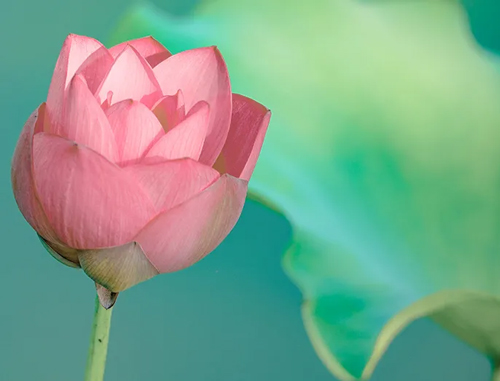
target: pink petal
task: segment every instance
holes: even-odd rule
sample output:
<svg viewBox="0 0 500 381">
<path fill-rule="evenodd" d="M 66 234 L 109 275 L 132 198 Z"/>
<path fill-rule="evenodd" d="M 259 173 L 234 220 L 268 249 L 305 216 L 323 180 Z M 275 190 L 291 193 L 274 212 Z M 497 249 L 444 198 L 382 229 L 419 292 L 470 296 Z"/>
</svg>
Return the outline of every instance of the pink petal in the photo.
<svg viewBox="0 0 500 381">
<path fill-rule="evenodd" d="M 48 240 L 57 241 L 55 233 L 51 227 L 43 210 L 37 198 L 32 175 L 32 145 L 34 132 L 38 132 L 43 129 L 43 123 L 45 116 L 45 103 L 42 103 L 37 110 L 34 111 L 26 123 L 21 133 L 13 156 L 11 177 L 13 190 L 16 201 L 21 212 L 27 221 L 39 235 Z"/>
<path fill-rule="evenodd" d="M 127 45 L 123 51 L 119 54 L 100 87 L 95 94 L 101 104 L 107 97 L 110 90 L 113 94 L 112 102 L 117 103 L 126 99 L 131 99 L 140 101 L 150 108 L 162 96 L 160 87 L 155 77 L 152 69 L 142 56 L 132 46 Z"/>
<path fill-rule="evenodd" d="M 149 63 L 152 68 L 156 67 L 157 65 L 164 61 L 172 55 L 169 51 L 164 51 L 166 52 L 160 52 L 156 54 L 149 56 L 146 59 L 148 63 Z"/>
<path fill-rule="evenodd" d="M 63 123 L 64 104 L 65 94 L 67 88 L 71 80 L 79 68 L 92 53 L 104 46 L 95 39 L 77 35 L 71 34 L 65 40 L 57 62 L 49 89 L 47 101 L 47 109 L 50 116 L 51 123 L 54 125 L 59 125 Z"/>
<path fill-rule="evenodd" d="M 127 167 L 125 170 L 139 182 L 146 191 L 158 211 L 165 211 L 183 202 L 197 194 L 203 190 L 220 177 L 219 173 L 212 168 L 190 159 L 180 159 L 182 160 L 165 161 L 153 164 L 140 164 Z"/>
<path fill-rule="evenodd" d="M 177 125 L 185 118 L 185 114 L 184 99 L 180 89 L 175 95 L 167 96 L 161 98 L 152 108 L 153 112 L 162 125 L 165 131 L 166 132 L 172 129 Z"/>
<path fill-rule="evenodd" d="M 51 225 L 60 239 L 70 247 L 78 249 L 91 249 L 121 245 L 130 241 L 137 233 L 155 214 L 154 207 L 146 194 L 138 183 L 120 168 L 92 150 L 60 137 L 45 133 L 40 133 L 34 136 L 33 154 L 34 182 L 39 195 L 39 199 Z"/>
<path fill-rule="evenodd" d="M 107 97 L 101 105 L 102 110 L 105 112 L 109 109 L 112 103 L 112 98 L 113 94 L 112 91 L 108 91 Z"/>
<path fill-rule="evenodd" d="M 88 88 L 83 78 L 79 74 L 72 79 L 69 89 L 66 101 L 64 123 L 60 125 L 51 126 L 47 131 L 62 137 L 84 145 L 94 150 L 107 158 L 111 161 L 116 162 L 118 158 L 118 153 L 114 136 L 109 123 L 104 112 Z"/>
<path fill-rule="evenodd" d="M 174 128 L 161 137 L 158 141 L 147 153 L 146 157 L 158 157 L 169 160 L 181 158 L 191 158 L 198 161 L 203 146 L 208 127 L 209 117 L 209 105 L 205 102 L 198 102 L 192 109 L 185 119 Z"/>
<path fill-rule="evenodd" d="M 208 165 L 213 165 L 223 146 L 229 130 L 231 111 L 231 92 L 229 78 L 225 63 L 218 49 L 213 47 L 185 51 L 172 56 L 155 67 L 154 72 L 164 94 L 174 94 L 180 89 L 184 94 L 186 109 L 190 109 L 197 102 L 203 100 L 209 104 L 211 112 L 208 133 L 201 156 L 200 161 Z"/>
<path fill-rule="evenodd" d="M 153 145 L 164 133 L 162 126 L 152 112 L 143 104 L 139 102 L 130 100 L 125 100 L 111 106 L 106 112 L 106 114 L 117 142 L 119 159 L 120 165 L 126 165 L 134 163 L 144 156 L 145 152 L 153 146 Z"/>
<path fill-rule="evenodd" d="M 247 190 L 247 182 L 224 174 L 216 182 L 193 198 L 157 216 L 140 232 L 134 240 L 140 244 L 145 254 L 154 266 L 161 272 L 171 272 L 180 270 L 193 264 L 201 259 L 216 248 L 233 228 L 241 214 Z"/>
<path fill-rule="evenodd" d="M 112 55 L 114 59 L 124 50 L 127 45 L 133 46 L 147 61 L 153 68 L 158 64 L 166 59 L 172 55 L 163 45 L 152 37 L 146 37 L 124 42 L 120 44 L 116 45 L 109 49 L 109 51 Z"/>
<path fill-rule="evenodd" d="M 230 130 L 225 144 L 219 157 L 214 166 L 220 173 L 227 173 L 233 176 L 241 178 L 248 181 L 253 173 L 264 139 L 270 119 L 271 113 L 267 108 L 251 99 L 238 94 L 233 94 L 233 104 Z"/>
<path fill-rule="evenodd" d="M 85 79 L 89 89 L 93 95 L 96 92 L 106 75 L 111 68 L 114 62 L 114 58 L 104 46 L 90 55 L 82 64 L 77 71 L 75 75 L 81 75 Z"/>
</svg>

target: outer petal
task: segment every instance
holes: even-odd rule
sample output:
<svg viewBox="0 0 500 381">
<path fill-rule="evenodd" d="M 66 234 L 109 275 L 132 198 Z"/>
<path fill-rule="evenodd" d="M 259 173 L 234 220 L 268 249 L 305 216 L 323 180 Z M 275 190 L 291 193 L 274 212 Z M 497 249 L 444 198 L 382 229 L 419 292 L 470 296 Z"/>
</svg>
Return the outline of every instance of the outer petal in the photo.
<svg viewBox="0 0 500 381">
<path fill-rule="evenodd" d="M 175 94 L 180 88 L 184 95 L 186 108 L 190 109 L 198 101 L 203 100 L 209 103 L 211 112 L 207 136 L 200 161 L 209 165 L 213 165 L 223 146 L 229 129 L 231 110 L 231 92 L 229 78 L 225 63 L 218 49 L 213 47 L 185 51 L 171 57 L 154 68 L 154 72 L 164 94 Z"/>
<path fill-rule="evenodd" d="M 150 107 L 162 96 L 160 87 L 150 66 L 145 60 L 132 46 L 128 45 L 118 56 L 103 82 L 97 91 L 96 95 L 100 103 L 107 99 L 109 90 L 113 92 L 112 103 L 116 103 L 123 100 L 128 99 L 138 100 Z"/>
<path fill-rule="evenodd" d="M 144 154 L 164 133 L 162 126 L 152 112 L 143 104 L 139 102 L 130 100 L 125 100 L 110 107 L 106 112 L 111 128 L 115 135 L 121 164 L 131 164 L 142 158 Z"/>
<path fill-rule="evenodd" d="M 77 35 L 71 34 L 65 40 L 57 62 L 49 89 L 47 100 L 47 107 L 52 125 L 59 125 L 63 123 L 64 103 L 65 92 L 71 80 L 79 68 L 91 54 L 104 46 L 95 39 Z"/>
<path fill-rule="evenodd" d="M 214 167 L 221 173 L 228 173 L 233 176 L 249 180 L 253 172 L 265 137 L 271 114 L 267 108 L 251 99 L 238 94 L 233 94 L 233 103 L 231 123 L 231 127 L 225 144 L 219 157 Z"/>
<path fill-rule="evenodd" d="M 140 246 L 135 241 L 127 244 L 110 248 L 79 251 L 78 258 L 81 265 L 86 274 L 96 282 L 112 292 L 120 292 L 136 284 L 146 280 L 158 274 L 158 272 L 145 256 Z"/>
<path fill-rule="evenodd" d="M 114 58 L 104 46 L 102 46 L 88 57 L 82 64 L 77 71 L 75 75 L 82 75 L 85 79 L 89 89 L 94 94 L 111 68 L 114 62 Z"/>
<path fill-rule="evenodd" d="M 62 241 L 70 247 L 80 249 L 90 249 L 115 246 L 130 242 L 134 236 L 155 214 L 154 207 L 146 194 L 137 182 L 121 169 L 94 151 L 57 136 L 39 132 L 34 138 L 33 154 L 34 180 L 40 201 L 52 226 Z"/>
<path fill-rule="evenodd" d="M 162 137 L 158 141 L 147 154 L 147 157 L 159 157 L 171 160 L 181 158 L 191 158 L 198 161 L 203 147 L 208 127 L 209 119 L 209 105 L 205 102 L 198 102 L 192 109 L 185 119 L 173 129 L 169 131 Z"/>
<path fill-rule="evenodd" d="M 162 125 L 166 132 L 170 130 L 180 123 L 185 117 L 185 107 L 183 95 L 181 89 L 174 95 L 168 95 L 160 99 L 152 108 L 153 112 Z"/>
<path fill-rule="evenodd" d="M 139 182 L 148 193 L 151 200 L 158 211 L 165 211 L 187 200 L 202 191 L 219 178 L 219 173 L 212 168 L 190 159 L 183 159 L 150 164 L 141 164 L 128 167 L 124 169 Z"/>
<path fill-rule="evenodd" d="M 161 273 L 177 271 L 194 264 L 216 248 L 233 228 L 241 213 L 244 203 L 247 190 L 247 182 L 228 175 L 224 175 L 212 185 L 195 197 L 156 217 L 139 233 L 135 239 L 140 245 L 151 262 Z"/>
<path fill-rule="evenodd" d="M 158 64 L 166 59 L 172 55 L 163 45 L 152 37 L 146 37 L 124 42 L 120 44 L 116 45 L 109 49 L 109 51 L 112 55 L 114 59 L 124 50 L 127 45 L 133 46 L 146 60 L 153 68 Z"/>
<path fill-rule="evenodd" d="M 80 264 L 78 258 L 78 250 L 70 247 L 62 243 L 58 242 L 54 242 L 46 240 L 42 237 L 39 236 L 40 241 L 44 247 L 55 259 L 64 264 L 70 267 L 76 268 L 80 268 Z"/>
<path fill-rule="evenodd" d="M 21 133 L 13 156 L 11 178 L 14 195 L 19 208 L 21 212 L 29 224 L 36 230 L 38 234 L 45 238 L 53 241 L 57 240 L 55 235 L 37 198 L 32 176 L 32 150 L 33 134 L 43 129 L 42 125 L 45 115 L 45 103 L 43 103 L 32 114 L 26 123 Z"/>
<path fill-rule="evenodd" d="M 53 125 L 46 131 L 87 146 L 114 162 L 118 159 L 118 153 L 113 132 L 107 119 L 105 114 L 88 88 L 82 76 L 78 75 L 73 78 L 69 88 L 65 107 L 66 111 L 63 119 L 64 123 L 60 125 Z"/>
</svg>

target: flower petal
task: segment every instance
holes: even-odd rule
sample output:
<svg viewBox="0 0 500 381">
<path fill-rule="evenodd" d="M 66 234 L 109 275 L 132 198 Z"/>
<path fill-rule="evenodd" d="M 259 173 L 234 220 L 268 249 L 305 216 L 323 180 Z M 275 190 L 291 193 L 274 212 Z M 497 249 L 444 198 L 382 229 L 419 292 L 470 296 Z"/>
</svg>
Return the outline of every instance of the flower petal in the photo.
<svg viewBox="0 0 500 381">
<path fill-rule="evenodd" d="M 101 107 L 104 112 L 108 112 L 107 111 L 112 103 L 113 92 L 109 90 L 106 98 L 103 103 L 102 101 Z"/>
<path fill-rule="evenodd" d="M 213 47 L 185 51 L 172 56 L 155 67 L 154 72 L 164 94 L 174 94 L 180 89 L 183 93 L 187 110 L 199 101 L 204 100 L 210 105 L 210 119 L 207 136 L 201 156 L 200 161 L 209 165 L 213 165 L 223 146 L 229 130 L 231 111 L 231 92 L 229 78 L 225 63 L 218 49 Z"/>
<path fill-rule="evenodd" d="M 230 130 L 226 141 L 221 153 L 214 166 L 220 173 L 228 173 L 233 176 L 249 180 L 253 172 L 265 137 L 271 114 L 267 108 L 251 99 L 238 94 L 233 94 L 233 104 Z"/>
<path fill-rule="evenodd" d="M 144 154 L 164 133 L 162 126 L 152 112 L 144 105 L 144 104 L 128 99 L 115 104 L 106 111 L 106 115 L 108 119 L 115 136 L 118 148 L 119 161 L 121 165 L 127 165 L 135 162 L 142 158 Z"/>
<path fill-rule="evenodd" d="M 78 75 L 73 78 L 69 87 L 65 107 L 65 116 L 61 125 L 53 125 L 45 131 L 82 144 L 94 150 L 114 163 L 118 160 L 118 153 L 113 132 L 104 112 L 88 88 L 82 76 Z"/>
<path fill-rule="evenodd" d="M 81 266 L 87 275 L 100 285 L 113 292 L 117 293 L 129 288 L 158 274 L 158 270 L 152 265 L 144 254 L 140 246 L 136 242 L 131 242 L 127 244 L 115 247 L 102 249 L 84 250 L 78 252 L 78 258 Z"/>
<path fill-rule="evenodd" d="M 34 136 L 33 153 L 34 182 L 42 205 L 50 222 L 59 238 L 69 247 L 80 249 L 90 249 L 117 246 L 131 241 L 134 236 L 155 214 L 154 207 L 146 194 L 137 182 L 121 169 L 92 150 L 60 137 L 42 132 Z"/>
<path fill-rule="evenodd" d="M 109 90 L 113 93 L 112 102 L 116 103 L 126 99 L 131 99 L 140 101 L 150 108 L 162 95 L 160 87 L 150 66 L 140 54 L 132 46 L 127 45 L 123 51 L 119 54 L 100 87 L 96 93 L 99 103 L 103 102 L 107 99 Z"/>
<path fill-rule="evenodd" d="M 247 182 L 228 175 L 223 175 L 215 183 L 193 198 L 159 215 L 148 224 L 137 236 L 134 240 L 140 244 L 144 252 L 151 262 L 161 273 L 177 271 L 194 264 L 216 248 L 233 228 L 241 214 L 247 190 Z"/>
<path fill-rule="evenodd" d="M 86 81 L 88 87 L 92 94 L 96 92 L 106 75 L 111 68 L 114 62 L 114 58 L 104 46 L 102 46 L 89 56 L 82 64 L 77 71 L 75 75 L 81 75 Z"/>
<path fill-rule="evenodd" d="M 184 100 L 181 89 L 174 95 L 168 95 L 160 99 L 152 108 L 153 112 L 162 125 L 165 131 L 166 132 L 172 129 L 176 126 L 186 117 L 185 112 Z"/>
<path fill-rule="evenodd" d="M 65 92 L 71 80 L 79 68 L 90 55 L 103 46 L 101 43 L 94 39 L 88 37 L 71 34 L 65 40 L 56 64 L 54 72 L 48 93 L 47 102 L 47 108 L 51 123 L 58 126 L 63 123 L 64 106 Z"/>
<path fill-rule="evenodd" d="M 212 168 L 190 159 L 182 159 L 180 160 L 172 160 L 151 164 L 140 164 L 127 167 L 125 170 L 141 184 L 158 211 L 165 211 L 187 200 L 202 191 L 219 178 L 219 173 Z"/>
<path fill-rule="evenodd" d="M 160 52 L 153 55 L 147 57 L 146 59 L 152 68 L 156 67 L 159 64 L 164 61 L 172 55 L 169 51 L 164 51 L 166 52 Z"/>
<path fill-rule="evenodd" d="M 198 161 L 203 147 L 208 127 L 209 119 L 209 105 L 205 102 L 198 102 L 191 110 L 185 119 L 174 128 L 161 137 L 158 141 L 147 153 L 146 157 L 159 157 L 170 160 L 181 158 L 191 158 Z"/>
<path fill-rule="evenodd" d="M 27 121 L 21 133 L 13 156 L 11 178 L 14 195 L 19 208 L 24 217 L 27 221 L 40 236 L 53 241 L 57 240 L 55 233 L 50 225 L 44 212 L 37 198 L 32 175 L 32 152 L 33 134 L 42 130 L 45 116 L 45 110 L 46 106 L 44 102 L 34 111 Z"/>
<path fill-rule="evenodd" d="M 114 306 L 118 297 L 119 293 L 116 293 L 109 290 L 102 286 L 98 283 L 95 283 L 97 297 L 101 306 L 107 310 Z"/>
<path fill-rule="evenodd" d="M 149 64 L 154 67 L 158 64 L 166 59 L 172 55 L 162 44 L 152 37 L 148 35 L 148 37 L 139 38 L 134 40 L 124 42 L 120 44 L 114 46 L 109 49 L 109 51 L 115 59 L 124 49 L 128 44 L 134 47 L 142 57 L 144 57 Z"/>
<path fill-rule="evenodd" d="M 39 237 L 40 241 L 44 247 L 53 257 L 55 259 L 61 263 L 70 267 L 76 268 L 80 268 L 80 263 L 79 265 L 77 250 L 69 247 L 59 242 L 55 243 L 56 242 L 49 241 L 40 236 Z"/>
</svg>

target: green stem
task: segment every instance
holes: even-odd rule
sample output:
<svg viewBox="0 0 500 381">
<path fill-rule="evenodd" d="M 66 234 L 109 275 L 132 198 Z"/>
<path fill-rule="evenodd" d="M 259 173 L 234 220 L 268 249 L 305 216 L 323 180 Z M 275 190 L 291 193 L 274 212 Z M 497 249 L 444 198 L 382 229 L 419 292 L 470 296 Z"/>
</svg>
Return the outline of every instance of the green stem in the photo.
<svg viewBox="0 0 500 381">
<path fill-rule="evenodd" d="M 111 323 L 112 308 L 106 310 L 100 303 L 98 297 L 96 297 L 96 305 L 94 319 L 92 327 L 90 344 L 84 381 L 102 381 L 104 377 L 109 336 L 109 332 Z"/>
</svg>

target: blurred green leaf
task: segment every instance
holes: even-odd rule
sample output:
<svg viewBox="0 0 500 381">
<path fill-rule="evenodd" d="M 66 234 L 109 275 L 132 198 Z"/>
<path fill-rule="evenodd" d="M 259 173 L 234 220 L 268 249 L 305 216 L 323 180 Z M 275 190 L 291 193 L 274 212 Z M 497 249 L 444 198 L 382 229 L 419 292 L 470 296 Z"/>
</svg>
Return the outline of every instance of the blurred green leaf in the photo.
<svg viewBox="0 0 500 381">
<path fill-rule="evenodd" d="M 326 366 L 340 379 L 368 378 L 393 338 L 412 320 L 429 315 L 454 334 L 496 360 L 500 360 L 500 254 L 500 78 L 496 58 L 479 48 L 470 31 L 465 12 L 459 1 L 443 0 L 360 2 L 352 0 L 318 0 L 313 3 L 278 0 L 213 0 L 204 2 L 192 17 L 183 19 L 163 15 L 151 6 L 139 6 L 126 15 L 115 32 L 112 43 L 151 33 L 174 52 L 204 45 L 218 45 L 228 64 L 234 90 L 256 99 L 271 108 L 274 116 L 251 184 L 252 190 L 284 212 L 294 226 L 294 241 L 283 261 L 285 270 L 305 295 L 302 313 L 312 343 Z"/>
</svg>

